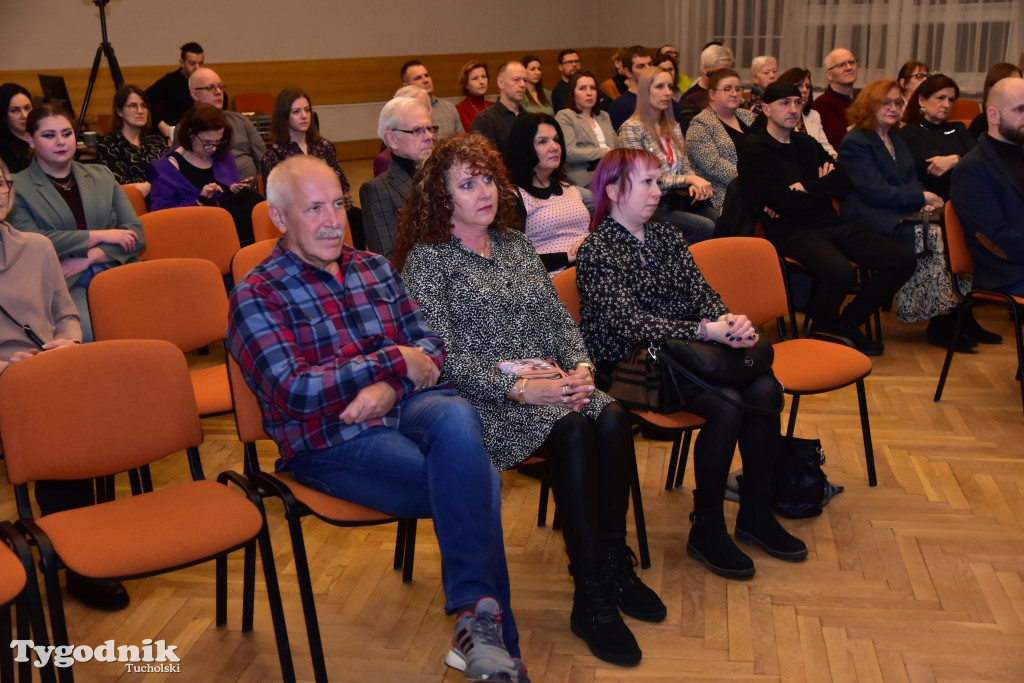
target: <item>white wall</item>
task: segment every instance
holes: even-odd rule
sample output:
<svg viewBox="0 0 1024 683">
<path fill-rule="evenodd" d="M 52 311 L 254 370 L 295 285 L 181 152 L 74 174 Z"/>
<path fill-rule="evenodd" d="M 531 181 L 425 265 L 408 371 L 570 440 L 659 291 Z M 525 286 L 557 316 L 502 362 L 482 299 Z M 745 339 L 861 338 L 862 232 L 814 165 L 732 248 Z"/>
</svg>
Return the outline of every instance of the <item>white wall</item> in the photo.
<svg viewBox="0 0 1024 683">
<path fill-rule="evenodd" d="M 404 54 L 430 54 L 623 45 L 636 43 L 653 45 L 665 40 L 666 30 L 663 19 L 673 0 L 634 0 L 624 10 L 622 0 L 512 0 L 359 0 L 112 0 L 106 7 L 109 39 L 122 66 L 174 64 L 180 44 L 193 40 L 203 45 L 209 63 L 357 57 Z M 89 67 L 101 38 L 98 8 L 89 0 L 3 0 L 3 19 L 0 23 L 0 63 L 4 70 L 78 68 Z"/>
</svg>

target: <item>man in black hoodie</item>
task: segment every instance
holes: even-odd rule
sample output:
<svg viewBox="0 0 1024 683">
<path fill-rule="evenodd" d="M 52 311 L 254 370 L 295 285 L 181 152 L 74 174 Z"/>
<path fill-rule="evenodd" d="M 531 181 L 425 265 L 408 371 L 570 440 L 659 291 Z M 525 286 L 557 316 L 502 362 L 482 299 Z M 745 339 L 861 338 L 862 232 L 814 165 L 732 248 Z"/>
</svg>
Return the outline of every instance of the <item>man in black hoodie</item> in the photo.
<svg viewBox="0 0 1024 683">
<path fill-rule="evenodd" d="M 881 342 L 868 339 L 859 329 L 876 309 L 890 299 L 896 291 L 914 272 L 916 256 L 910 249 L 873 230 L 841 220 L 834 207 L 833 200 L 842 198 L 853 188 L 849 177 L 813 137 L 793 131 L 800 119 L 800 94 L 795 84 L 777 81 L 766 88 L 763 103 L 767 117 L 766 126 L 747 135 L 739 159 L 740 186 L 748 204 L 761 221 L 766 235 L 781 255 L 797 260 L 814 278 L 815 284 L 809 310 L 814 330 L 836 334 L 850 339 L 860 351 L 868 355 L 880 355 L 884 348 Z M 840 307 L 848 292 L 856 283 L 856 271 L 851 261 L 871 269 L 871 279 L 861 283 L 859 294 L 840 312 Z"/>
</svg>

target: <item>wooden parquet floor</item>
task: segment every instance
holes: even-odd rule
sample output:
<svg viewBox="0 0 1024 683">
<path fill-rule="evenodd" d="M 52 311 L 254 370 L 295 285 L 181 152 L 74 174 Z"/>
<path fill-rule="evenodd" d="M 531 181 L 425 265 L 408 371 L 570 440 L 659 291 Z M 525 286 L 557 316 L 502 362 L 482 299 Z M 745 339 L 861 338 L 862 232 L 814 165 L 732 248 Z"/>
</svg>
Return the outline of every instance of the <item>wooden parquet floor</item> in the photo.
<svg viewBox="0 0 1024 683">
<path fill-rule="evenodd" d="M 944 352 L 923 343 L 924 325 L 903 325 L 885 315 L 886 350 L 867 382 L 879 486 L 867 486 L 854 388 L 802 401 L 796 434 L 823 440 L 829 477 L 847 488 L 818 518 L 784 523 L 809 544 L 809 560 L 794 566 L 751 550 L 758 572 L 750 582 L 729 581 L 710 574 L 685 554 L 693 475 L 688 471 L 683 490 L 663 490 L 669 444 L 636 439 L 653 562 L 642 578 L 664 598 L 669 615 L 661 625 L 628 621 L 645 653 L 641 666 L 627 670 L 595 659 L 568 629 L 572 592 L 560 535 L 535 524 L 538 482 L 514 473 L 505 474 L 503 514 L 514 604 L 532 680 L 580 683 L 620 681 L 737 681 L 834 682 L 1023 681 L 1024 670 L 1024 429 L 1010 324 L 1003 310 L 985 310 L 977 316 L 988 328 L 1001 332 L 1008 342 L 956 357 L 942 403 L 931 401 Z M 391 567 L 395 526 L 340 529 L 307 519 L 305 529 L 329 671 L 336 681 L 462 681 L 442 664 L 454 621 L 444 616 L 437 548 L 429 522 L 420 522 L 413 583 L 406 585 Z M 240 633 L 240 559 L 231 563 L 229 626 L 215 628 L 212 564 L 128 584 L 132 606 L 119 614 L 96 613 L 67 600 L 72 643 L 96 646 L 109 638 L 126 644 L 161 638 L 178 647 L 182 672 L 166 674 L 125 673 L 124 665 L 92 662 L 74 665 L 78 681 L 260 681 L 281 679 L 264 595 L 258 587 L 256 631 Z M 301 681 L 312 679 L 290 547 L 278 504 L 267 503 L 296 668 Z M 241 452 L 230 416 L 204 420 L 206 473 L 240 467 Z M 171 459 L 153 470 L 157 485 L 186 475 L 182 459 Z M 0 517 L 13 517 L 9 494 L 3 494 Z M 268 443 L 260 448 L 268 465 L 275 457 Z M 737 507 L 725 504 L 730 521 Z"/>
</svg>

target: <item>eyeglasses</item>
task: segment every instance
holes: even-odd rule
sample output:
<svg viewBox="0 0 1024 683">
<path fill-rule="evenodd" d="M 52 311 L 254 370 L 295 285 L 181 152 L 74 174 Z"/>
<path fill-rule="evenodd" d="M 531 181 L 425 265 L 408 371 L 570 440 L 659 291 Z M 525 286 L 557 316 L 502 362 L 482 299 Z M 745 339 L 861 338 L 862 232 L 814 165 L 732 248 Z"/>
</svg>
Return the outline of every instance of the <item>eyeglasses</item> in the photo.
<svg viewBox="0 0 1024 683">
<path fill-rule="evenodd" d="M 439 126 L 435 126 L 419 127 L 410 130 L 400 129 L 391 129 L 395 132 L 400 132 L 419 137 L 423 136 L 428 131 L 432 136 L 436 136 L 439 130 Z"/>
<path fill-rule="evenodd" d="M 578 65 L 581 63 L 581 59 L 568 59 L 561 62 L 560 63 L 560 64 L 565 65 L 574 65 L 572 64 Z"/>
<path fill-rule="evenodd" d="M 198 91 L 222 92 L 226 90 L 226 86 L 222 83 L 217 83 L 206 86 L 196 87 L 192 89 Z"/>
<path fill-rule="evenodd" d="M 856 67 L 859 61 L 855 58 L 842 62 L 838 63 L 826 69 L 828 71 L 835 69 L 845 69 L 849 67 Z"/>
<path fill-rule="evenodd" d="M 905 101 L 901 98 L 893 100 L 894 99 L 886 99 L 881 102 L 881 109 L 894 108 L 901 109 L 905 106 Z"/>
<path fill-rule="evenodd" d="M 149 109 L 148 105 L 144 103 L 129 103 L 123 106 L 125 108 L 132 111 L 144 111 Z"/>
<path fill-rule="evenodd" d="M 742 86 L 725 86 L 721 88 L 713 89 L 714 91 L 728 93 L 726 94 L 738 93 L 742 92 Z"/>
<path fill-rule="evenodd" d="M 6 178 L 0 178 L 0 194 L 7 194 L 13 189 L 14 181 Z"/>
<path fill-rule="evenodd" d="M 209 148 L 214 149 L 227 143 L 223 138 L 213 141 L 209 140 L 203 138 L 197 134 L 193 134 L 196 139 L 201 143 L 204 148 Z"/>
<path fill-rule="evenodd" d="M 924 73 L 915 73 L 910 76 L 910 78 L 915 80 L 922 81 L 928 78 L 930 74 L 926 72 Z"/>
</svg>

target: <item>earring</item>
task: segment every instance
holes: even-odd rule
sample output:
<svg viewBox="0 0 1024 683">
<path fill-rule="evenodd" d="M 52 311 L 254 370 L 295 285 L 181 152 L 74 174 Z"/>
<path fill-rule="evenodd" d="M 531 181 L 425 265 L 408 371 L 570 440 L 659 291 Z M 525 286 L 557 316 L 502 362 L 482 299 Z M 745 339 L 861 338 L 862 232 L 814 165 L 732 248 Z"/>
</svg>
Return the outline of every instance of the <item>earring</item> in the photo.
<svg viewBox="0 0 1024 683">
<path fill-rule="evenodd" d="M 920 115 L 923 117 L 925 116 L 925 111 L 923 107 L 922 106 L 919 110 Z"/>
</svg>

